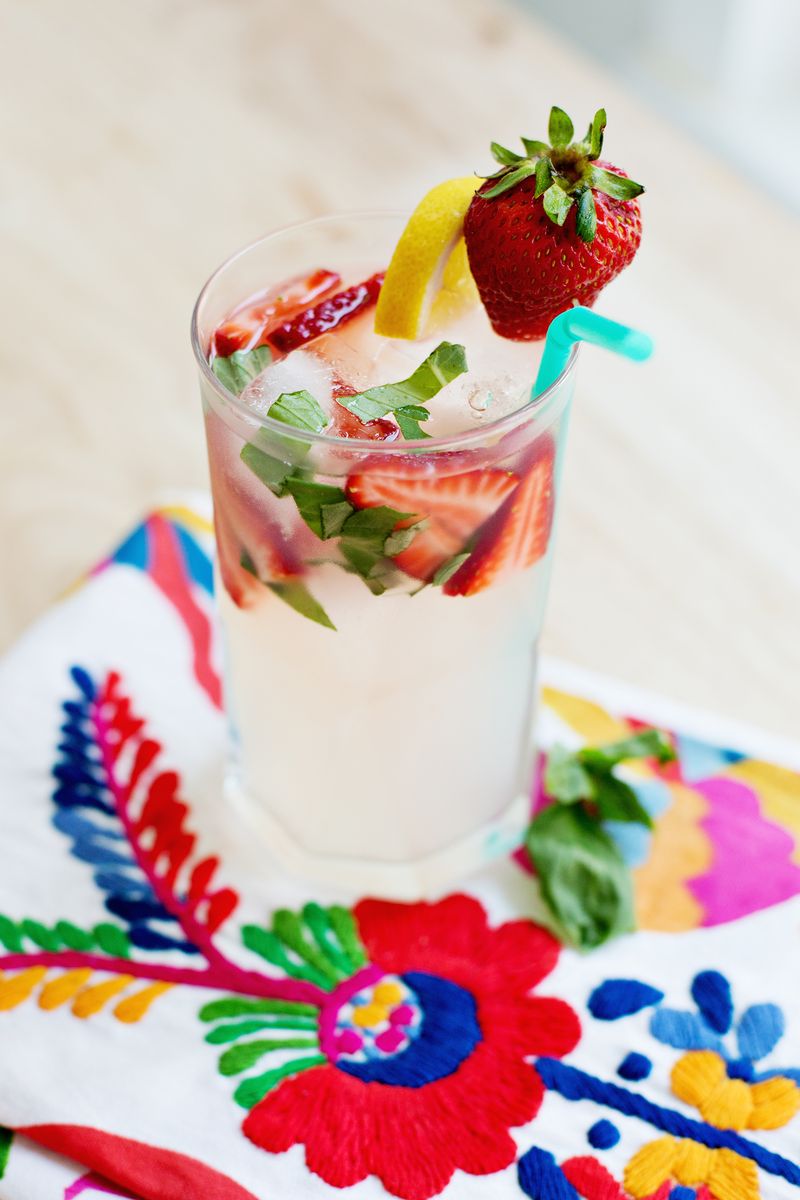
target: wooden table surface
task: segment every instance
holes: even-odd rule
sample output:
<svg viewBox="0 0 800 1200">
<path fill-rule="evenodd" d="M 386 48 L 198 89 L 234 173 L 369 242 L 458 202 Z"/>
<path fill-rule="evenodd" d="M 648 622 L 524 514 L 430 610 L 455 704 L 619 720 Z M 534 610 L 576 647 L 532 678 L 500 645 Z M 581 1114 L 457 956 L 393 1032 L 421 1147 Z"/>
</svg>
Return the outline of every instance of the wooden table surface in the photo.
<svg viewBox="0 0 800 1200">
<path fill-rule="evenodd" d="M 640 368 L 588 350 L 583 358 L 563 495 L 557 559 L 544 649 L 577 663 L 781 733 L 796 735 L 800 713 L 800 435 L 797 332 L 798 227 L 790 216 L 515 8 L 481 0 L 195 0 L 0 0 L 4 67 L 0 84 L 2 317 L 0 339 L 4 391 L 0 445 L 0 534 L 4 555 L 0 639 L 6 644 L 167 489 L 206 485 L 206 466 L 188 329 L 192 300 L 207 274 L 228 252 L 276 225 L 331 210 L 410 207 L 436 181 L 489 166 L 488 141 L 542 136 L 551 102 L 565 107 L 581 126 L 601 103 L 608 109 L 607 155 L 645 183 L 643 245 L 635 265 L 603 295 L 600 310 L 652 332 L 659 353 Z"/>
</svg>

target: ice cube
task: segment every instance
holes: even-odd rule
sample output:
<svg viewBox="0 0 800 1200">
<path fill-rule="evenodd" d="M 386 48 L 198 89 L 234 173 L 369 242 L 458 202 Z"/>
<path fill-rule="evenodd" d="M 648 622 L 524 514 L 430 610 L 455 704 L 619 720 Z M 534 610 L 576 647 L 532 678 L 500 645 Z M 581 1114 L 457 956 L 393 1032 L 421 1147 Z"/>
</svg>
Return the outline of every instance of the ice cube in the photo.
<svg viewBox="0 0 800 1200">
<path fill-rule="evenodd" d="M 310 350 L 295 350 L 282 359 L 272 363 L 243 390 L 241 400 L 260 415 L 265 415 L 281 394 L 306 390 L 316 399 L 325 412 L 330 412 L 332 403 L 333 373 L 331 366 Z"/>
</svg>

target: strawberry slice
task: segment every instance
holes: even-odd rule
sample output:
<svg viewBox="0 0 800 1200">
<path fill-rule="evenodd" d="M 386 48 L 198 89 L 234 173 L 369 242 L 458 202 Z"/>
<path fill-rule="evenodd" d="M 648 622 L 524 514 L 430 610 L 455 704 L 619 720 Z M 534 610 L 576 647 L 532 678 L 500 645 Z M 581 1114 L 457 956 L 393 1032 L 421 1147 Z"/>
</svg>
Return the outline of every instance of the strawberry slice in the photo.
<svg viewBox="0 0 800 1200">
<path fill-rule="evenodd" d="M 335 403 L 331 415 L 331 423 L 325 432 L 331 435 L 345 439 L 379 440 L 384 441 L 395 440 L 399 435 L 399 428 L 391 421 L 381 418 L 365 422 L 341 404 Z M 358 390 L 334 375 L 332 385 L 332 396 L 335 401 L 341 398 L 358 394 Z"/>
<path fill-rule="evenodd" d="M 398 462 L 390 467 L 368 468 L 350 476 L 345 489 L 349 500 L 359 508 L 386 506 L 415 514 L 413 518 L 399 522 L 398 528 L 411 526 L 422 518 L 428 518 L 429 525 L 416 536 L 409 546 L 394 557 L 394 561 L 405 573 L 428 582 L 443 564 L 462 551 L 470 538 L 496 511 L 517 485 L 517 477 L 508 472 L 495 469 L 468 471 L 449 475 L 437 473 L 434 464 L 416 459 L 412 462 Z"/>
<path fill-rule="evenodd" d="M 554 443 L 548 435 L 541 440 L 517 487 L 488 522 L 468 559 L 444 585 L 443 590 L 447 595 L 474 595 L 512 572 L 525 569 L 540 559 L 546 552 L 551 531 L 554 507 L 553 469 L 554 463 Z"/>
<path fill-rule="evenodd" d="M 272 329 L 264 340 L 281 353 L 286 353 L 349 321 L 358 314 L 376 303 L 385 273 L 379 272 L 363 282 L 339 292 Z"/>
<path fill-rule="evenodd" d="M 213 339 L 213 350 L 221 357 L 227 357 L 238 350 L 252 349 L 264 340 L 270 329 L 285 322 L 331 294 L 341 284 L 341 277 L 338 273 L 323 269 L 319 269 L 306 276 L 298 276 L 261 295 L 255 302 L 247 302 L 216 329 Z"/>
</svg>

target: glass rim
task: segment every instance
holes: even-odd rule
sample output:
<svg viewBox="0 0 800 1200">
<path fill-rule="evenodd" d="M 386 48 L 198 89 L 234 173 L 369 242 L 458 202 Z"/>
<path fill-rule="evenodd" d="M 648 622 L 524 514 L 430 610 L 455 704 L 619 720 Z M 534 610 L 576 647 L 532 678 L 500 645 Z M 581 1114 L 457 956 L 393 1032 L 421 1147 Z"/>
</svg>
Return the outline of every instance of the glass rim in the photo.
<svg viewBox="0 0 800 1200">
<path fill-rule="evenodd" d="M 400 455 L 422 450 L 428 453 L 441 453 L 472 446 L 495 434 L 501 435 L 547 410 L 575 368 L 579 347 L 575 342 L 570 352 L 566 365 L 555 381 L 537 396 L 533 396 L 533 382 L 529 399 L 517 409 L 482 426 L 448 435 L 409 440 L 401 438 L 389 442 L 363 438 L 341 438 L 333 435 L 292 428 L 292 438 L 309 444 L 342 449 L 343 441 L 348 450 L 376 455 Z M 223 404 L 251 425 L 285 436 L 287 428 L 285 423 L 256 412 L 222 384 L 211 368 L 199 335 L 199 321 L 203 305 L 221 275 L 231 266 L 265 243 L 290 232 L 343 220 L 404 219 L 408 215 L 397 210 L 359 210 L 331 214 L 305 219 L 282 226 L 253 240 L 232 253 L 212 273 L 201 288 L 191 315 L 191 345 L 201 376 Z"/>
</svg>

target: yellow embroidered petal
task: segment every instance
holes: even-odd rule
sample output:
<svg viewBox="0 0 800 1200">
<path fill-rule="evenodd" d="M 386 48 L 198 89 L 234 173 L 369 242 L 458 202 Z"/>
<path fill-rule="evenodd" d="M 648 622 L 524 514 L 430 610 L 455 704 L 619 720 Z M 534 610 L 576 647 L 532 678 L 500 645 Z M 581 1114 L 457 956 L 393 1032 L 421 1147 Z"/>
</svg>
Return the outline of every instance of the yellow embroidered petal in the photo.
<svg viewBox="0 0 800 1200">
<path fill-rule="evenodd" d="M 81 990 L 91 977 L 93 970 L 86 968 L 69 970 L 45 985 L 39 997 L 38 1004 L 43 1010 L 53 1010 L 71 999 L 77 992 Z"/>
<path fill-rule="evenodd" d="M 380 1005 L 385 1005 L 390 1007 L 400 1003 L 404 994 L 402 989 L 398 983 L 389 981 L 379 984 L 374 988 L 373 995 L 373 1000 Z"/>
<path fill-rule="evenodd" d="M 356 1007 L 353 1012 L 353 1020 L 355 1024 L 363 1028 L 368 1028 L 379 1024 L 388 1019 L 389 1013 L 389 1009 L 384 1005 L 372 1003 Z"/>
<path fill-rule="evenodd" d="M 8 1011 L 16 1007 L 27 999 L 47 974 L 47 967 L 32 967 L 14 974 L 5 974 L 0 981 L 0 1011 Z"/>
<path fill-rule="evenodd" d="M 459 270 L 468 272 L 467 256 L 461 251 L 449 265 L 462 234 L 464 218 L 475 191 L 482 181 L 474 176 L 449 180 L 430 190 L 415 209 L 397 243 L 380 292 L 375 317 L 375 333 L 391 338 L 414 339 L 423 334 L 435 299 L 440 290 L 446 269 L 451 292 L 458 293 L 463 285 L 454 277 Z"/>
<path fill-rule="evenodd" d="M 119 1002 L 114 1009 L 113 1013 L 116 1019 L 124 1023 L 135 1023 L 142 1019 L 152 1005 L 159 996 L 172 989 L 173 984 L 159 982 L 148 986 Z"/>
<path fill-rule="evenodd" d="M 747 1127 L 751 1129 L 777 1129 L 787 1124 L 800 1109 L 800 1088 L 790 1079 L 777 1076 L 773 1078 L 750 1085 L 750 1091 L 753 1104 Z"/>
<path fill-rule="evenodd" d="M 630 726 L 625 722 L 614 717 L 601 707 L 595 703 L 546 686 L 542 692 L 544 704 L 589 743 L 612 741 L 628 736 L 631 732 Z"/>
<path fill-rule="evenodd" d="M 720 1055 L 710 1050 L 688 1051 L 678 1059 L 671 1072 L 671 1086 L 675 1095 L 689 1105 L 697 1107 L 716 1091 L 726 1077 L 726 1070 L 724 1062 Z"/>
<path fill-rule="evenodd" d="M 73 1004 L 72 1011 L 75 1016 L 85 1020 L 100 1011 L 111 998 L 123 990 L 135 979 L 131 975 L 120 975 L 95 986 L 86 989 L 78 995 Z"/>
<path fill-rule="evenodd" d="M 726 1080 L 714 1094 L 706 1098 L 699 1106 L 701 1114 L 707 1122 L 721 1129 L 741 1130 L 747 1128 L 753 1108 L 753 1102 L 748 1084 L 740 1080 Z"/>
<path fill-rule="evenodd" d="M 676 932 L 697 927 L 703 918 L 703 908 L 688 888 L 687 881 L 705 872 L 711 866 L 713 851 L 711 843 L 701 825 L 701 820 L 707 811 L 707 802 L 699 793 L 683 785 L 670 783 L 671 804 L 658 818 L 653 833 L 647 862 L 633 872 L 635 891 L 636 918 L 638 927 L 666 932 Z"/>
<path fill-rule="evenodd" d="M 760 806 L 765 818 L 779 825 L 794 837 L 795 845 L 792 861 L 800 865 L 800 774 L 770 763 L 757 760 L 744 760 L 730 767 L 725 773 L 728 777 L 742 781 L 755 789 L 759 796 Z"/>
<path fill-rule="evenodd" d="M 687 1186 L 693 1186 L 707 1182 L 714 1168 L 715 1156 L 717 1152 L 701 1144 L 688 1139 L 681 1139 L 678 1144 L 673 1163 L 673 1175 L 678 1182 Z"/>
<path fill-rule="evenodd" d="M 673 1163 L 679 1148 L 679 1143 L 672 1137 L 666 1136 L 645 1145 L 629 1161 L 624 1172 L 624 1186 L 635 1200 L 644 1200 L 658 1190 L 664 1182 L 673 1176 Z"/>
<path fill-rule="evenodd" d="M 716 1200 L 759 1200 L 760 1194 L 757 1168 L 754 1162 L 743 1158 L 729 1150 L 723 1149 L 714 1152 L 714 1160 L 711 1172 L 705 1181 Z"/>
</svg>

